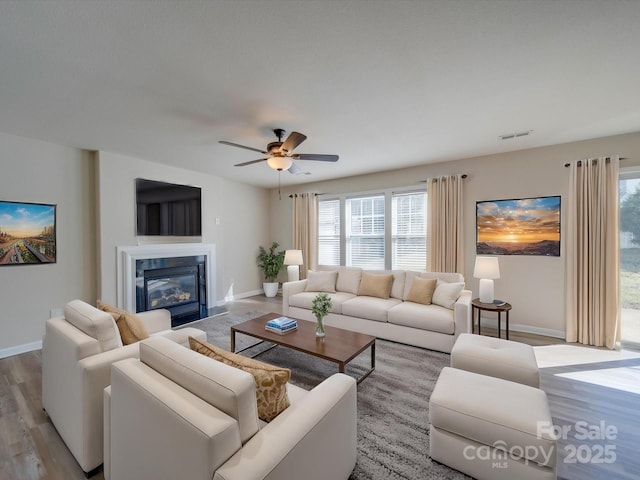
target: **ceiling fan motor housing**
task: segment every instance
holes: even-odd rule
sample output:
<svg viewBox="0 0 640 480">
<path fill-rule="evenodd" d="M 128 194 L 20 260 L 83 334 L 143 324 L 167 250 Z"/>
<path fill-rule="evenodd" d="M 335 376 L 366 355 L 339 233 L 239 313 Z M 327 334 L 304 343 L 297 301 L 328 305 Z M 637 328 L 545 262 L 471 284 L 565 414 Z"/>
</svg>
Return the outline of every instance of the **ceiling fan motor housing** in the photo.
<svg viewBox="0 0 640 480">
<path fill-rule="evenodd" d="M 270 155 L 275 155 L 280 154 L 280 147 L 282 146 L 283 142 L 279 141 L 277 142 L 272 142 L 267 145 L 267 150 Z"/>
</svg>

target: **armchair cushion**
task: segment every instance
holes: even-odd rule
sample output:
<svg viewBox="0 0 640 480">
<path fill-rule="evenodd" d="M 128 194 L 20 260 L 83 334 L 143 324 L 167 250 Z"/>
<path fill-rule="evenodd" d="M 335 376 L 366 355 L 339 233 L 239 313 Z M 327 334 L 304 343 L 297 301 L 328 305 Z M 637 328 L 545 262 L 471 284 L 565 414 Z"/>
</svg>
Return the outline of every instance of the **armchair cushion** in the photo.
<svg viewBox="0 0 640 480">
<path fill-rule="evenodd" d="M 191 349 L 204 355 L 252 374 L 256 385 L 256 396 L 258 412 L 258 417 L 268 423 L 288 407 L 290 403 L 287 393 L 287 383 L 290 378 L 290 370 L 269 365 L 219 348 L 190 336 L 189 341 Z"/>
<path fill-rule="evenodd" d="M 81 331 L 98 341 L 102 352 L 107 351 L 123 346 L 115 321 L 112 316 L 80 300 L 74 300 L 66 304 L 64 311 L 66 320 Z"/>
<path fill-rule="evenodd" d="M 140 319 L 135 314 L 104 303 L 98 299 L 97 306 L 101 310 L 110 313 L 116 322 L 122 342 L 125 345 L 138 342 L 149 337 L 149 335 Z"/>
</svg>

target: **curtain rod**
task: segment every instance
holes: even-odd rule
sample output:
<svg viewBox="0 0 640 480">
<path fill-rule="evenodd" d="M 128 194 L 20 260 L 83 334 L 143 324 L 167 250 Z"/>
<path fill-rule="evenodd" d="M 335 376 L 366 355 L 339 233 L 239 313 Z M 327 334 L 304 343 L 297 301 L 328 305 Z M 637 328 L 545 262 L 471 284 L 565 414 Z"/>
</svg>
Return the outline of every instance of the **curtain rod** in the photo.
<svg viewBox="0 0 640 480">
<path fill-rule="evenodd" d="M 465 179 L 469 176 L 467 174 L 463 174 L 462 173 L 461 178 Z M 428 181 L 426 180 L 421 180 L 420 183 L 425 183 Z M 439 179 L 437 177 L 433 177 L 437 180 Z"/>
<path fill-rule="evenodd" d="M 291 194 L 287 197 L 292 198 L 297 197 L 298 195 L 302 196 L 302 194 Z M 314 193 L 312 194 L 316 196 L 321 195 L 325 195 L 322 193 Z"/>
<path fill-rule="evenodd" d="M 577 163 L 578 167 L 582 165 L 582 160 L 579 160 Z M 626 157 L 622 157 L 618 159 L 621 160 L 619 161 L 626 160 L 628 159 Z M 565 162 L 564 167 L 569 167 L 570 165 L 570 163 L 566 163 Z M 605 157 L 606 162 L 607 161 L 610 161 L 611 157 Z M 597 159 L 586 159 L 589 160 L 593 160 L 595 161 Z"/>
</svg>

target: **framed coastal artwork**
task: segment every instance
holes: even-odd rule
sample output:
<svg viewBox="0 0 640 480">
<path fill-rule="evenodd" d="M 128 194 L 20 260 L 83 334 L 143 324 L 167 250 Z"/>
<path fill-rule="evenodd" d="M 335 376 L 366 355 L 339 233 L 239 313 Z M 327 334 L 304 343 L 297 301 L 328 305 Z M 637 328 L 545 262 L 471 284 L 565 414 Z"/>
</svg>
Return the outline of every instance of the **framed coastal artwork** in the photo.
<svg viewBox="0 0 640 480">
<path fill-rule="evenodd" d="M 23 265 L 48 264 L 56 262 L 56 205 L 0 201 L 0 266 L 13 265 Z"/>
<path fill-rule="evenodd" d="M 530 198 L 484 201 L 476 202 L 476 218 L 477 224 L 476 253 L 484 255 L 519 255 L 560 256 L 560 212 L 561 196 L 547 196 Z"/>
</svg>

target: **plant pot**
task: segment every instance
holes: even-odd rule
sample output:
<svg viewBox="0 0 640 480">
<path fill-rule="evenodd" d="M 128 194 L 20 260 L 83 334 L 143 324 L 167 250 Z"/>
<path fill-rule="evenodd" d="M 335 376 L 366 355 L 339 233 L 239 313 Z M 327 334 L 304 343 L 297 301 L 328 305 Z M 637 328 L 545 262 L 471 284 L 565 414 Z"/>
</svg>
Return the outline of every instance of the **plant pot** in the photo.
<svg viewBox="0 0 640 480">
<path fill-rule="evenodd" d="M 263 289 L 266 297 L 274 297 L 277 295 L 279 283 L 275 282 L 271 283 L 263 282 Z"/>
</svg>

